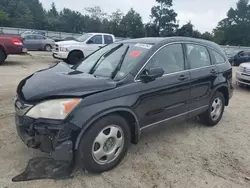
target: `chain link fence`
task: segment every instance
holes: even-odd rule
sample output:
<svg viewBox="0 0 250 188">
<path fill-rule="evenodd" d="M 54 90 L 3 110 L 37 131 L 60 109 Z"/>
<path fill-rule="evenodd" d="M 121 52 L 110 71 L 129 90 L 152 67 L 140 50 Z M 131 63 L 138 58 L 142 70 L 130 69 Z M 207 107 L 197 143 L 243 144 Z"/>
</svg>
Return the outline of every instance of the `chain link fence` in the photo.
<svg viewBox="0 0 250 188">
<path fill-rule="evenodd" d="M 43 30 L 36 30 L 34 31 L 39 31 L 45 33 L 45 34 L 48 38 L 61 40 L 68 37 L 72 37 L 77 38 L 83 34 L 72 33 L 60 32 L 59 32 Z M 32 29 L 15 28 L 9 27 L 0 27 L 0 33 L 3 32 L 1 33 L 8 34 L 19 35 L 26 31 L 31 31 Z"/>
<path fill-rule="evenodd" d="M 44 32 L 47 37 L 56 40 L 61 40 L 66 38 L 69 37 L 77 38 L 83 34 L 73 33 L 59 32 L 43 30 L 34 30 Z M 227 56 L 231 56 L 235 54 L 240 51 L 249 51 L 250 53 L 250 47 L 242 46 L 237 46 L 221 45 L 222 50 L 223 49 Z M 6 27 L 0 27 L 0 33 L 2 32 L 5 34 L 13 34 L 18 35 L 24 33 L 22 32 L 33 30 L 31 29 L 18 28 Z M 122 40 L 125 38 L 122 38 L 116 37 L 117 40 Z"/>
</svg>

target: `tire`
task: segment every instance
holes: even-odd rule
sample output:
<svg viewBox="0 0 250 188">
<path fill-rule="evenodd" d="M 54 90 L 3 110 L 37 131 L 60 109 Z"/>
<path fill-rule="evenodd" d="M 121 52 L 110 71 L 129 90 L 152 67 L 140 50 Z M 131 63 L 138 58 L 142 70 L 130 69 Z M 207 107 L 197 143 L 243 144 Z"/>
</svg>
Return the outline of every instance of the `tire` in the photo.
<svg viewBox="0 0 250 188">
<path fill-rule="evenodd" d="M 70 55 L 69 53 L 67 60 L 65 61 L 69 64 L 75 65 L 76 64 L 81 61 L 84 57 L 83 53 L 80 51 L 72 51 L 74 52 L 70 52 Z"/>
<path fill-rule="evenodd" d="M 46 46 L 45 44 L 44 50 L 50 52 L 52 50 L 52 46 L 47 44 Z"/>
<path fill-rule="evenodd" d="M 214 126 L 218 124 L 222 117 L 224 112 L 225 104 L 225 100 L 224 95 L 220 92 L 216 92 L 213 96 L 211 100 L 209 105 L 209 109 L 203 114 L 200 117 L 201 121 L 207 126 Z M 220 107 L 219 105 L 219 100 L 221 105 Z"/>
<path fill-rule="evenodd" d="M 96 173 L 100 173 L 111 170 L 117 166 L 122 160 L 126 154 L 130 143 L 131 134 L 129 126 L 127 122 L 123 117 L 116 115 L 110 115 L 102 118 L 97 121 L 91 125 L 87 132 L 83 134 L 78 149 L 76 153 L 76 159 L 77 163 L 85 172 Z M 115 155 L 106 155 L 112 153 Z"/>
<path fill-rule="evenodd" d="M 0 65 L 3 64 L 7 57 L 5 53 L 1 48 L 0 50 Z"/>
<path fill-rule="evenodd" d="M 244 87 L 245 85 L 241 83 L 237 82 L 237 85 L 240 87 Z"/>
</svg>

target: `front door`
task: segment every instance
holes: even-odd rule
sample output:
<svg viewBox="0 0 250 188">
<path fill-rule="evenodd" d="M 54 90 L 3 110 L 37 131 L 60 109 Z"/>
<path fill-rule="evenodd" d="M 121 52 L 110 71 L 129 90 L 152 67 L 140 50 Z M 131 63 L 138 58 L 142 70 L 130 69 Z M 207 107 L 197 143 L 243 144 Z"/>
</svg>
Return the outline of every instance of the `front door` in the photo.
<svg viewBox="0 0 250 188">
<path fill-rule="evenodd" d="M 92 37 L 87 41 L 88 46 L 85 50 L 84 48 L 84 53 L 85 57 L 92 53 L 100 48 L 104 46 L 103 39 L 103 35 L 96 35 Z"/>
<path fill-rule="evenodd" d="M 190 116 L 194 116 L 199 114 L 207 109 L 210 101 L 211 93 L 213 90 L 214 82 L 217 77 L 218 71 L 217 67 L 214 65 L 212 65 L 209 53 L 207 48 L 204 46 L 196 44 L 190 44 L 192 43 L 188 44 L 185 44 L 185 50 L 187 58 L 189 68 L 190 72 L 191 92 L 190 93 L 190 103 L 189 108 L 190 112 Z"/>
<path fill-rule="evenodd" d="M 140 74 L 136 77 L 137 87 L 140 91 L 139 95 L 139 99 L 136 105 L 135 110 L 139 118 L 140 124 L 143 129 L 162 123 L 170 122 L 176 120 L 182 120 L 187 118 L 188 113 L 188 103 L 190 92 L 190 76 L 189 72 L 186 68 L 183 53 L 182 44 L 172 44 L 164 47 L 159 50 L 149 61 L 143 70 L 155 67 L 161 67 L 164 71 L 164 75 L 161 77 L 151 82 L 145 83 L 140 82 Z"/>
</svg>

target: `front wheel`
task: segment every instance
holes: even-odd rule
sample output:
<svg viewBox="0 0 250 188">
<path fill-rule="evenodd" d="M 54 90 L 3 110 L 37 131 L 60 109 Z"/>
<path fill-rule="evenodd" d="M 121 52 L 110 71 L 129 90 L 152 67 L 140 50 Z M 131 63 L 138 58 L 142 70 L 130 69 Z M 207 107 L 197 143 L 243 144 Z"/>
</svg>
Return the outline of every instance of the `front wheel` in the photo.
<svg viewBox="0 0 250 188">
<path fill-rule="evenodd" d="M 84 56 L 82 52 L 80 51 L 71 51 L 73 52 L 69 52 L 71 53 L 69 54 L 67 59 L 66 62 L 70 64 L 74 65 L 78 63 L 82 60 L 83 60 Z"/>
<path fill-rule="evenodd" d="M 101 173 L 112 169 L 118 165 L 122 160 L 126 154 L 129 146 L 130 140 L 131 135 L 129 126 L 124 118 L 120 116 L 116 115 L 110 115 L 105 117 L 104 117 L 99 120 L 92 125 L 86 133 L 82 136 L 78 150 L 76 155 L 77 161 L 81 168 L 82 168 L 88 172 L 95 173 Z"/>
<path fill-rule="evenodd" d="M 220 92 L 216 92 L 212 98 L 209 105 L 209 109 L 203 114 L 202 113 L 201 117 L 200 117 L 203 123 L 208 126 L 215 126 L 221 119 L 223 115 L 225 106 L 225 100 L 224 95 Z"/>
</svg>

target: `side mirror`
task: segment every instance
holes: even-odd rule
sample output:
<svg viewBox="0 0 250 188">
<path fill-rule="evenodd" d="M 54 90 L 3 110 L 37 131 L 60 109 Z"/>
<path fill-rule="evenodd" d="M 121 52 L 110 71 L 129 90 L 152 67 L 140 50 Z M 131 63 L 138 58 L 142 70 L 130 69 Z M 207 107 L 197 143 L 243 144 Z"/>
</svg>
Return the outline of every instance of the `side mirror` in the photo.
<svg viewBox="0 0 250 188">
<path fill-rule="evenodd" d="M 153 67 L 155 68 L 145 69 L 143 72 L 140 77 L 140 79 L 144 82 L 148 82 L 153 81 L 157 78 L 162 77 L 164 73 L 164 70 L 162 68 L 158 67 Z"/>
<path fill-rule="evenodd" d="M 87 41 L 87 44 L 93 44 L 94 43 L 93 40 L 89 39 L 91 40 Z"/>
</svg>

